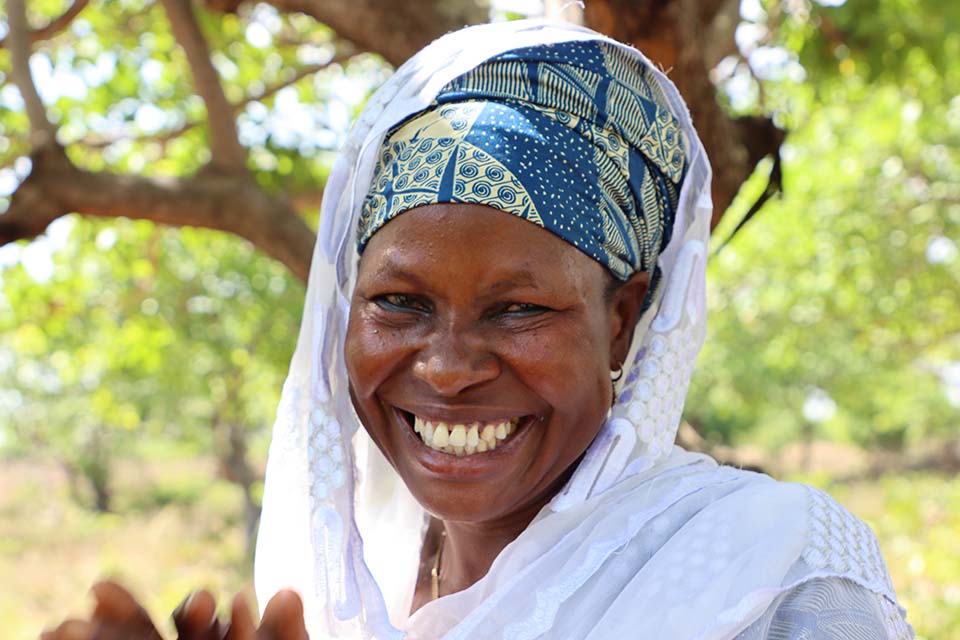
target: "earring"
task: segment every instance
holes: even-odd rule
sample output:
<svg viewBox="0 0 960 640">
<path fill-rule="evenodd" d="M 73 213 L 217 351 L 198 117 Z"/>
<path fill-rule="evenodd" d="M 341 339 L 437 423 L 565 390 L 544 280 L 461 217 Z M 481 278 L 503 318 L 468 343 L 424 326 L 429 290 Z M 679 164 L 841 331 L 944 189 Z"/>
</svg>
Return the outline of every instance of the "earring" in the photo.
<svg viewBox="0 0 960 640">
<path fill-rule="evenodd" d="M 623 368 L 622 364 L 617 367 L 616 372 L 611 372 L 612 374 L 611 378 L 612 382 L 617 382 L 622 378 L 623 374 Z"/>
</svg>

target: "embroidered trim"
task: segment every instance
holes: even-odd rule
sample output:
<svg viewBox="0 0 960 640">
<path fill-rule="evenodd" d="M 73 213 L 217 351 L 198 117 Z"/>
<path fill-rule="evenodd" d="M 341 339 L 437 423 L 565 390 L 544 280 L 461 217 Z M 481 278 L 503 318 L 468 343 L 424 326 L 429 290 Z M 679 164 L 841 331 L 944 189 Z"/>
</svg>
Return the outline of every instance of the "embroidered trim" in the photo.
<svg viewBox="0 0 960 640">
<path fill-rule="evenodd" d="M 865 586 L 894 600 L 893 587 L 875 535 L 868 525 L 856 517 L 825 493 L 812 487 L 805 486 L 809 498 L 808 517 L 809 532 L 808 543 L 802 554 L 803 560 L 815 568 L 828 570 L 842 576 L 851 576 Z"/>
</svg>

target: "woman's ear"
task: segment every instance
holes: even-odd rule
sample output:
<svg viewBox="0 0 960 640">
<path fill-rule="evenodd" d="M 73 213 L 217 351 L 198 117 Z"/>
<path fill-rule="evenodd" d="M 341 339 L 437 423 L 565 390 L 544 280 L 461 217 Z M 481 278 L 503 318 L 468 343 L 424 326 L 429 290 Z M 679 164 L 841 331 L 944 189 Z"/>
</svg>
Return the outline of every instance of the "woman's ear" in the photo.
<svg viewBox="0 0 960 640">
<path fill-rule="evenodd" d="M 637 323 L 639 320 L 644 300 L 649 289 L 650 283 L 649 275 L 645 272 L 637 272 L 626 281 L 616 287 L 610 301 L 611 333 L 610 356 L 611 366 L 622 366 L 627 357 Z"/>
</svg>

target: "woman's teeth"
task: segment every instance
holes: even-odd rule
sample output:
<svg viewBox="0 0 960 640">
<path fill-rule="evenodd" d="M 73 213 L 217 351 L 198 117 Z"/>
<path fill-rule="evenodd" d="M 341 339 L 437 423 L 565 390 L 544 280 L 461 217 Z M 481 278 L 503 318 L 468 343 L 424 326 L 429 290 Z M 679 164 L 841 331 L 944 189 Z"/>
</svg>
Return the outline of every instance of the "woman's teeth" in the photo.
<svg viewBox="0 0 960 640">
<path fill-rule="evenodd" d="M 495 423 L 451 424 L 440 421 L 426 420 L 418 416 L 414 416 L 414 431 L 419 434 L 425 444 L 433 449 L 458 456 L 470 455 L 493 450 L 515 431 L 520 419 L 514 418 Z"/>
</svg>

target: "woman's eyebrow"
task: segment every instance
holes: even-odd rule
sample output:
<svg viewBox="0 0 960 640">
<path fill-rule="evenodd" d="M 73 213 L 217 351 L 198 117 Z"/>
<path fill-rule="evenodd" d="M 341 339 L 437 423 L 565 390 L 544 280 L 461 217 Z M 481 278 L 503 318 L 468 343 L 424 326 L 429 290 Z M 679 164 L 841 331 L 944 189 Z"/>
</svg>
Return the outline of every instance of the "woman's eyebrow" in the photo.
<svg viewBox="0 0 960 640">
<path fill-rule="evenodd" d="M 402 280 L 419 287 L 425 287 L 426 283 L 419 275 L 388 255 L 376 268 L 374 276 L 377 279 L 387 278 L 397 280 Z"/>
<path fill-rule="evenodd" d="M 507 277 L 496 281 L 486 288 L 487 293 L 494 294 L 513 289 L 524 288 L 528 288 L 539 289 L 537 278 L 532 272 L 523 270 L 513 273 Z"/>
<path fill-rule="evenodd" d="M 375 271 L 375 279 L 387 278 L 405 281 L 413 285 L 426 288 L 428 284 L 421 276 L 402 261 L 388 255 L 383 260 L 377 267 Z M 533 271 L 526 268 L 521 268 L 497 279 L 484 289 L 487 293 L 493 294 L 512 289 L 523 288 L 529 288 L 540 289 L 539 280 Z"/>
</svg>

